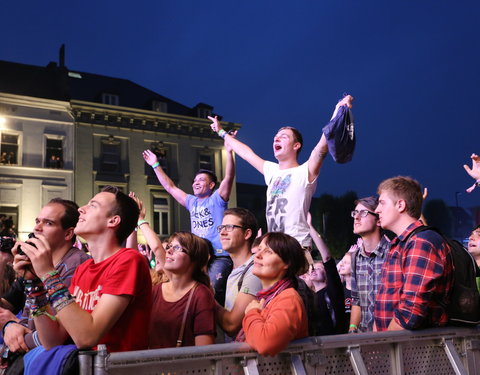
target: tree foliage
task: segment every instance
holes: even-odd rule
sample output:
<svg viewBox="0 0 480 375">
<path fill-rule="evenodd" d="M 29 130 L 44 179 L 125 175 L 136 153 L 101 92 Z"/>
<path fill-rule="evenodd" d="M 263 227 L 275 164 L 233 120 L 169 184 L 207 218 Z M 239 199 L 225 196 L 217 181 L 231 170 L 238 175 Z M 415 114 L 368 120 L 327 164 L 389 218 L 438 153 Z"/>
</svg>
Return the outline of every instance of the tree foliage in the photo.
<svg viewBox="0 0 480 375">
<path fill-rule="evenodd" d="M 354 207 L 354 202 L 358 198 L 356 192 L 349 192 L 339 197 L 335 197 L 329 194 L 325 194 L 314 200 L 311 210 L 313 225 L 323 236 L 334 258 L 341 258 L 348 249 L 355 241 L 356 237 L 353 233 L 353 220 L 350 214 Z"/>
</svg>

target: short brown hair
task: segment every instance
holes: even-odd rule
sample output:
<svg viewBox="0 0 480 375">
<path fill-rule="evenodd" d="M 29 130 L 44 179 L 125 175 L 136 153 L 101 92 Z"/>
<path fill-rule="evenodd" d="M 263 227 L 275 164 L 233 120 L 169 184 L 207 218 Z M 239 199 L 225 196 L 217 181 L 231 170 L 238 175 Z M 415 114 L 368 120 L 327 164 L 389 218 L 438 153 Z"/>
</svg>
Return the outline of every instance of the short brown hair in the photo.
<svg viewBox="0 0 480 375">
<path fill-rule="evenodd" d="M 413 178 L 405 176 L 396 176 L 382 181 L 378 187 L 377 192 L 379 195 L 383 192 L 390 192 L 397 200 L 401 199 L 405 201 L 407 214 L 413 218 L 420 219 L 423 201 L 423 198 L 420 184 Z"/>
<path fill-rule="evenodd" d="M 301 133 L 295 128 L 290 126 L 283 126 L 285 127 L 281 127 L 277 132 L 277 133 L 282 130 L 284 130 L 286 129 L 291 131 L 293 135 L 294 139 L 294 141 L 300 143 L 300 147 L 297 151 L 297 156 L 298 156 L 303 146 L 303 137 Z"/>
<path fill-rule="evenodd" d="M 372 196 L 368 196 L 370 197 L 366 197 L 358 199 L 354 202 L 354 204 L 355 206 L 359 204 L 363 205 L 364 206 L 369 210 L 374 212 L 376 209 L 378 205 L 378 197 Z"/>
<path fill-rule="evenodd" d="M 112 209 L 109 215 L 113 216 L 117 215 L 121 218 L 119 227 L 116 232 L 116 237 L 119 244 L 122 244 L 133 231 L 136 227 L 139 215 L 139 209 L 137 203 L 132 198 L 120 191 L 120 189 L 114 186 L 107 185 L 102 190 L 102 192 L 107 192 L 115 195 L 115 205 Z"/>
<path fill-rule="evenodd" d="M 66 200 L 58 197 L 50 200 L 47 204 L 59 204 L 63 206 L 65 211 L 63 215 L 60 220 L 61 225 L 64 230 L 71 228 L 75 228 L 78 222 L 79 216 L 79 210 L 78 212 L 79 207 L 76 203 L 70 200 Z M 73 234 L 71 241 L 73 245 L 76 241 L 76 236 L 77 235 Z"/>
</svg>

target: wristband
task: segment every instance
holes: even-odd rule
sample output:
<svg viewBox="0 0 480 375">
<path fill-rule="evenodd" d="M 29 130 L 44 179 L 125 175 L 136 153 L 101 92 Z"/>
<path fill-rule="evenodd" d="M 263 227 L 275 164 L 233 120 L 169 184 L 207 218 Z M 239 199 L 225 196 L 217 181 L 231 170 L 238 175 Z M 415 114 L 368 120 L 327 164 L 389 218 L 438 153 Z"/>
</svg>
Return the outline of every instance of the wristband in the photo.
<svg viewBox="0 0 480 375">
<path fill-rule="evenodd" d="M 350 330 L 351 328 L 358 329 L 358 326 L 355 324 L 350 324 L 349 326 Z"/>
<path fill-rule="evenodd" d="M 480 179 L 478 179 L 472 186 L 465 190 L 469 193 L 471 193 L 475 188 L 480 186 Z"/>
<path fill-rule="evenodd" d="M 40 278 L 42 282 L 45 282 L 45 280 L 51 277 L 54 277 L 58 275 L 59 277 L 59 272 L 56 270 L 48 272 Z"/>
<path fill-rule="evenodd" d="M 223 139 L 224 139 L 227 133 L 224 129 L 222 129 L 218 131 L 217 134 Z"/>
<path fill-rule="evenodd" d="M 143 220 L 138 220 L 137 225 L 137 227 L 139 227 L 144 224 L 149 224 L 148 221 L 141 219 Z"/>
<path fill-rule="evenodd" d="M 151 165 L 152 169 L 154 169 L 160 165 L 160 164 L 158 161 L 156 162 L 155 163 Z"/>
<path fill-rule="evenodd" d="M 40 308 L 30 313 L 32 314 L 29 315 L 33 318 L 39 317 L 43 315 L 47 316 L 48 317 L 53 321 L 57 321 L 56 317 L 48 313 L 48 306 L 44 306 Z"/>
</svg>

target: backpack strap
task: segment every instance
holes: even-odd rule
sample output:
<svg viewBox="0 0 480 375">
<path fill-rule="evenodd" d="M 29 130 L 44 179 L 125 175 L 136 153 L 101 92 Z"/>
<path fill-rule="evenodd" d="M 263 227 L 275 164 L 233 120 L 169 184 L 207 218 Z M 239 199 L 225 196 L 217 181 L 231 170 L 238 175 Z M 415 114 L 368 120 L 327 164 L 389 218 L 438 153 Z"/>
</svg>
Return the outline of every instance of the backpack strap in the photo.
<svg viewBox="0 0 480 375">
<path fill-rule="evenodd" d="M 356 271 L 357 257 L 360 251 L 360 248 L 358 248 L 351 256 L 351 270 L 352 274 L 351 277 L 355 279 L 355 283 L 357 280 L 356 275 Z M 357 284 L 357 288 L 358 290 L 358 286 Z"/>
<path fill-rule="evenodd" d="M 249 269 L 253 266 L 253 259 L 252 259 L 242 272 L 242 273 L 239 280 L 237 285 L 238 289 L 238 291 L 239 293 L 244 279 L 245 275 Z"/>
</svg>

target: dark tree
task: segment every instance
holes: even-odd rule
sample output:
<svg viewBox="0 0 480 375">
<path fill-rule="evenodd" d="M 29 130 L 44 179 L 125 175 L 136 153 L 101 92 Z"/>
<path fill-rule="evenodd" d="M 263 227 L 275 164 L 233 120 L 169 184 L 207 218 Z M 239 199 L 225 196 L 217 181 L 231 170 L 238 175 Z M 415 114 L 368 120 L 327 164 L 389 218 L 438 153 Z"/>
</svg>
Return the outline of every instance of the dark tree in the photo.
<svg viewBox="0 0 480 375">
<path fill-rule="evenodd" d="M 453 218 L 451 212 L 443 200 L 439 199 L 428 200 L 424 207 L 423 214 L 424 215 L 428 225 L 434 226 L 441 230 L 446 236 L 451 237 L 453 232 Z"/>
</svg>

